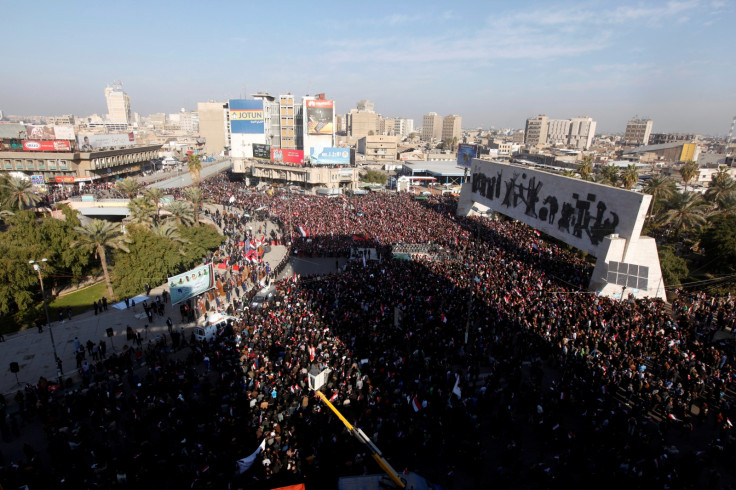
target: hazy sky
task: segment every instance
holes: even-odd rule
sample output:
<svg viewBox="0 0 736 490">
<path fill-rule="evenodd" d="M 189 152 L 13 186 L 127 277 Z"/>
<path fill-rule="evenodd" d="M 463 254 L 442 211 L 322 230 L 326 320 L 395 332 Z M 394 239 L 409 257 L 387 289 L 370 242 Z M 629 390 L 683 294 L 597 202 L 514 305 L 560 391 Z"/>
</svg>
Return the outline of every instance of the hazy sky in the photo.
<svg viewBox="0 0 736 490">
<path fill-rule="evenodd" d="M 478 1 L 264 2 L 260 1 L 86 2 L 56 1 L 5 2 L 2 21 L 4 59 L 0 73 L 0 109 L 8 114 L 43 115 L 107 113 L 103 88 L 118 79 L 130 97 L 133 111 L 143 114 L 196 109 L 197 101 L 224 100 L 263 90 L 274 95 L 289 92 L 298 96 L 322 92 L 335 101 L 338 113 L 348 112 L 361 98 L 373 101 L 377 112 L 389 116 L 413 118 L 418 128 L 424 113 L 461 114 L 464 127 L 523 127 L 526 118 L 542 113 L 556 119 L 588 114 L 598 121 L 598 132 L 623 131 L 626 121 L 635 115 L 653 118 L 654 130 L 726 135 L 736 110 L 736 4 L 733 0 L 637 1 Z"/>
</svg>

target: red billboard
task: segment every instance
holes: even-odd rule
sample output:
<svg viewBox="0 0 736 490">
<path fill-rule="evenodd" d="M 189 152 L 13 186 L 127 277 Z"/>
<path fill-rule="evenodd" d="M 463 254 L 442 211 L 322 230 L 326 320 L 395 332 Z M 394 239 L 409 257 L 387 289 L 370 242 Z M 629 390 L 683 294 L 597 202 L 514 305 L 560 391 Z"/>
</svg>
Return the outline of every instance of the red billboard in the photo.
<svg viewBox="0 0 736 490">
<path fill-rule="evenodd" d="M 285 163 L 298 164 L 300 165 L 304 163 L 304 150 L 299 150 L 272 148 L 271 151 L 271 162 L 276 163 Z"/>
<path fill-rule="evenodd" d="M 71 146 L 69 141 L 65 140 L 22 140 L 22 146 L 24 151 L 40 151 L 63 152 L 71 151 Z"/>
</svg>

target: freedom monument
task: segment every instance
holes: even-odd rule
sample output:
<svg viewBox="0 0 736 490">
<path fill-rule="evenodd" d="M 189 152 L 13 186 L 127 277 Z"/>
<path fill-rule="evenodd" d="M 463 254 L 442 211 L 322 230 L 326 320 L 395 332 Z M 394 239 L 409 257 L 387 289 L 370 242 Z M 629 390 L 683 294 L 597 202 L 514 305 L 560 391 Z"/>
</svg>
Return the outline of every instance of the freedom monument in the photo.
<svg viewBox="0 0 736 490">
<path fill-rule="evenodd" d="M 458 215 L 468 215 L 480 208 L 485 208 L 525 223 L 597 258 L 589 289 L 601 295 L 623 299 L 630 294 L 637 298 L 650 297 L 666 299 L 656 244 L 653 238 L 641 236 L 641 231 L 652 196 L 506 163 L 473 159 L 470 167 L 471 179 L 463 185 L 458 205 Z"/>
</svg>

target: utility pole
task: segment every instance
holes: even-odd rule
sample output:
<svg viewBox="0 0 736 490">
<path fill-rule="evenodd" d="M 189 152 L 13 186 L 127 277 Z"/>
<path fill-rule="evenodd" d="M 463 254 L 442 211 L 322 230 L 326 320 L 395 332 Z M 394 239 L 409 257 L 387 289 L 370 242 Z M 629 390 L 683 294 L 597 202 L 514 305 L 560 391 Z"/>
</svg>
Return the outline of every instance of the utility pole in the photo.
<svg viewBox="0 0 736 490">
<path fill-rule="evenodd" d="M 42 295 L 45 314 L 46 315 L 47 325 L 50 336 L 54 357 L 54 363 L 57 365 L 58 357 L 51 325 L 51 318 L 48 311 L 47 300 L 44 287 L 40 266 L 38 262 L 30 259 L 29 264 L 31 264 L 38 275 Z M 44 258 L 41 261 L 41 263 L 46 263 L 48 259 Z"/>
</svg>

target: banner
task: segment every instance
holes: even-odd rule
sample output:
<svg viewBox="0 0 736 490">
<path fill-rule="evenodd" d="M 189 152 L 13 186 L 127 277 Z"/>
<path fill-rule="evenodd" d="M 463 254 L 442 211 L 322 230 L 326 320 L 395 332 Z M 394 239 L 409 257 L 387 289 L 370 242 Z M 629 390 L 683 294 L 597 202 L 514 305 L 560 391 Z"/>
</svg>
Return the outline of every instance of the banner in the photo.
<svg viewBox="0 0 736 490">
<path fill-rule="evenodd" d="M 31 175 L 30 177 L 32 184 L 37 185 L 43 185 L 45 184 L 45 180 L 43 175 Z"/>
<path fill-rule="evenodd" d="M 66 152 L 71 151 L 71 146 L 69 141 L 63 140 L 22 140 L 22 146 L 24 151 L 39 151 L 62 152 Z"/>
<path fill-rule="evenodd" d="M 283 163 L 304 164 L 304 154 L 303 150 L 293 150 L 289 149 L 271 148 L 271 161 L 274 163 Z"/>
<path fill-rule="evenodd" d="M 254 143 L 252 144 L 253 150 L 253 158 L 269 159 L 270 161 L 271 155 L 271 149 L 269 145 Z"/>
<path fill-rule="evenodd" d="M 312 164 L 350 164 L 350 158 L 351 152 L 350 148 L 326 147 L 327 148 L 319 147 L 312 147 L 310 150 L 310 160 Z"/>
<path fill-rule="evenodd" d="M 232 99 L 229 102 L 229 112 L 231 132 L 241 134 L 264 134 L 264 113 L 262 100 L 254 100 Z"/>
<path fill-rule="evenodd" d="M 168 278 L 169 290 L 173 305 L 203 293 L 214 287 L 214 278 L 212 262 L 198 267 L 179 275 Z"/>
<path fill-rule="evenodd" d="M 306 102 L 308 125 L 308 134 L 313 135 L 333 135 L 334 108 L 334 102 L 331 100 L 307 100 Z"/>
<path fill-rule="evenodd" d="M 78 149 L 82 151 L 90 151 L 94 149 L 110 147 L 120 147 L 131 146 L 135 144 L 135 138 L 134 133 L 99 134 L 79 135 L 76 139 Z"/>
<path fill-rule="evenodd" d="M 56 139 L 56 138 L 53 126 L 47 125 L 27 125 L 26 127 L 27 139 L 32 140 L 52 140 Z"/>
<path fill-rule="evenodd" d="M 462 143 L 458 145 L 457 154 L 457 163 L 462 166 L 470 167 L 473 158 L 476 158 L 478 155 L 478 146 L 474 144 L 468 144 Z"/>
</svg>

